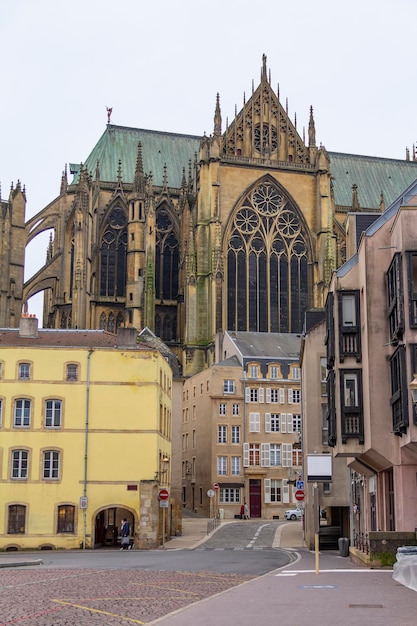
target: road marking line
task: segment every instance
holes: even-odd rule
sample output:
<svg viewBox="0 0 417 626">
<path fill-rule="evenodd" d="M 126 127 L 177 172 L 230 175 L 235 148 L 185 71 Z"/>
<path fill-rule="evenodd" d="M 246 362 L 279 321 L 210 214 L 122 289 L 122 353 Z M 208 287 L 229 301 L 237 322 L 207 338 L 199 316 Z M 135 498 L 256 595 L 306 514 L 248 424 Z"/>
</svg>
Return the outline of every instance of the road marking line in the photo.
<svg viewBox="0 0 417 626">
<path fill-rule="evenodd" d="M 369 569 L 324 569 L 319 570 L 319 573 L 362 573 L 366 572 L 375 573 L 379 573 L 383 572 L 392 574 L 392 570 L 380 569 Z M 308 573 L 315 573 L 314 569 L 304 570 L 291 570 L 288 572 L 280 572 L 274 575 L 276 576 L 291 575 L 303 574 Z"/>
<path fill-rule="evenodd" d="M 131 618 L 101 610 L 92 608 L 87 606 L 80 605 L 69 602 L 64 602 L 66 601 L 55 599 L 50 600 L 59 604 L 65 605 L 84 610 L 88 610 L 88 611 L 105 615 L 118 618 L 127 621 L 138 624 L 143 625 L 145 624 L 145 622 Z"/>
</svg>

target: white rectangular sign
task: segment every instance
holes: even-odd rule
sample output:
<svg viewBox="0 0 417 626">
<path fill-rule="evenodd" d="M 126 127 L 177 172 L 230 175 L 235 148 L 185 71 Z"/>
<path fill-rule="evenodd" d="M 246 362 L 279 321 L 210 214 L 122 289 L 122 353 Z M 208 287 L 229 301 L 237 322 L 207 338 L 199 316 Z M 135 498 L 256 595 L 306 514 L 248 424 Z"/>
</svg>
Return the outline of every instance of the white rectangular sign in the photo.
<svg viewBox="0 0 417 626">
<path fill-rule="evenodd" d="M 315 454 L 313 455 L 307 455 L 307 482 L 332 482 L 332 454 Z"/>
<path fill-rule="evenodd" d="M 169 506 L 169 501 L 167 500 L 161 500 L 159 501 L 160 507 L 161 508 L 168 508 Z"/>
</svg>

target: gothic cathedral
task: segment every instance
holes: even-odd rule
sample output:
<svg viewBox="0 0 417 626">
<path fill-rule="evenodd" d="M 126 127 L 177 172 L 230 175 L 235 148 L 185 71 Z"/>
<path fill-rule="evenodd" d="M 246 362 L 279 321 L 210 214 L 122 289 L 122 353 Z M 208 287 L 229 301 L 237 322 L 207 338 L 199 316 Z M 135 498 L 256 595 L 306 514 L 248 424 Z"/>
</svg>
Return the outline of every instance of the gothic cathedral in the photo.
<svg viewBox="0 0 417 626">
<path fill-rule="evenodd" d="M 312 107 L 309 113 L 307 132 L 300 133 L 271 85 L 264 55 L 259 84 L 230 123 L 223 124 L 219 96 L 216 100 L 212 135 L 201 137 L 118 126 L 108 123 L 101 138 L 83 164 L 71 164 L 63 171 L 59 196 L 25 224 L 25 193 L 18 184 L 1 204 L 0 224 L 2 235 L 1 258 L 0 326 L 16 326 L 30 296 L 44 291 L 44 326 L 55 328 L 102 328 L 114 333 L 121 324 L 150 329 L 177 353 L 186 377 L 212 364 L 215 332 L 222 330 L 301 333 L 306 309 L 323 306 L 332 271 L 345 259 L 345 228 L 347 212 L 379 213 L 387 200 L 393 200 L 392 177 L 397 181 L 398 195 L 409 181 L 417 177 L 417 163 L 330 153 L 316 143 L 316 131 Z M 51 233 L 45 266 L 23 284 L 24 249 L 26 244 L 44 230 Z M 372 171 L 373 189 L 366 181 L 366 171 Z M 384 181 L 390 177 L 390 189 L 385 192 Z"/>
</svg>

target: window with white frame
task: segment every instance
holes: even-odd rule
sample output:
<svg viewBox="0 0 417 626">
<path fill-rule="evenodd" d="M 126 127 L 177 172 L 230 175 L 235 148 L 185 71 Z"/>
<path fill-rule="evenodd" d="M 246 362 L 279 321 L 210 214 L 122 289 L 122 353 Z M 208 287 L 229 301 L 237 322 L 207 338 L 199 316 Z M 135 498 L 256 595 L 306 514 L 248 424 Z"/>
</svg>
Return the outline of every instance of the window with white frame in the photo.
<svg viewBox="0 0 417 626">
<path fill-rule="evenodd" d="M 232 456 L 231 459 L 231 474 L 236 476 L 241 474 L 241 457 L 239 456 Z"/>
<path fill-rule="evenodd" d="M 270 378 L 273 379 L 278 379 L 279 372 L 279 368 L 276 366 L 271 366 L 270 369 Z"/>
<path fill-rule="evenodd" d="M 260 432 L 260 413 L 251 412 L 250 414 L 249 412 L 249 432 Z"/>
<path fill-rule="evenodd" d="M 320 357 L 320 377 L 321 395 L 326 397 L 327 393 L 327 377 L 328 373 L 327 366 L 327 358 L 325 357 Z"/>
<path fill-rule="evenodd" d="M 322 413 L 322 444 L 327 445 L 328 445 L 329 441 L 329 431 L 328 410 L 328 406 L 327 404 L 323 404 L 321 405 Z"/>
<path fill-rule="evenodd" d="M 231 503 L 240 503 L 240 488 L 220 488 L 220 503 L 224 504 Z"/>
<path fill-rule="evenodd" d="M 246 401 L 249 402 L 258 402 L 259 400 L 259 389 L 257 388 L 251 387 L 246 389 Z"/>
<path fill-rule="evenodd" d="M 293 414 L 293 432 L 301 433 L 302 424 L 301 421 L 301 415 L 299 414 Z"/>
<path fill-rule="evenodd" d="M 62 404 L 61 400 L 52 399 L 45 401 L 45 427 L 52 428 L 57 428 L 61 427 L 61 422 Z"/>
<path fill-rule="evenodd" d="M 240 444 L 240 426 L 234 425 L 232 425 L 231 428 L 231 443 L 234 444 Z"/>
<path fill-rule="evenodd" d="M 226 394 L 234 394 L 235 392 L 235 381 L 230 379 L 225 379 L 223 382 L 223 392 Z"/>
<path fill-rule="evenodd" d="M 289 433 L 293 432 L 293 414 L 291 413 L 285 414 L 287 413 L 281 413 L 280 422 L 280 429 L 281 433 Z"/>
<path fill-rule="evenodd" d="M 218 475 L 226 475 L 227 473 L 227 456 L 218 456 L 217 459 L 217 471 Z"/>
<path fill-rule="evenodd" d="M 253 466 L 256 465 L 260 465 L 260 445 L 258 444 L 251 443 L 247 445 L 250 447 L 248 448 L 249 454 L 249 465 Z"/>
<path fill-rule="evenodd" d="M 301 390 L 299 389 L 288 389 L 288 403 L 291 404 L 295 404 L 300 403 L 301 399 Z"/>
<path fill-rule="evenodd" d="M 232 415 L 235 416 L 239 416 L 240 412 L 240 405 L 237 403 L 233 403 L 232 406 Z"/>
<path fill-rule="evenodd" d="M 226 415 L 226 403 L 220 403 L 219 406 L 219 415 L 224 416 L 222 415 Z"/>
<path fill-rule="evenodd" d="M 249 374 L 250 378 L 258 378 L 258 372 L 259 370 L 257 365 L 251 365 Z"/>
<path fill-rule="evenodd" d="M 29 380 L 30 378 L 30 364 L 26 362 L 21 362 L 23 363 L 19 363 L 18 370 L 18 376 L 19 380 Z"/>
<path fill-rule="evenodd" d="M 3 362 L 0 362 L 0 379 L 2 379 L 3 375 Z"/>
<path fill-rule="evenodd" d="M 292 451 L 292 466 L 295 467 L 301 467 L 302 465 L 302 450 L 298 448 L 293 448 Z"/>
<path fill-rule="evenodd" d="M 218 425 L 218 442 L 219 444 L 223 444 L 227 443 L 227 426 L 225 425 Z"/>
<path fill-rule="evenodd" d="M 270 466 L 281 466 L 281 444 L 277 444 L 271 443 L 270 446 Z"/>
<path fill-rule="evenodd" d="M 14 405 L 14 427 L 30 427 L 31 409 L 31 401 L 27 399 L 16 399 Z"/>
<path fill-rule="evenodd" d="M 278 413 L 271 413 L 271 418 L 270 426 L 271 432 L 280 432 L 280 414 Z"/>
<path fill-rule="evenodd" d="M 48 480 L 52 479 L 54 480 L 59 479 L 59 467 L 60 455 L 58 451 L 48 450 L 43 453 L 43 478 Z"/>
<path fill-rule="evenodd" d="M 57 533 L 61 533 L 74 532 L 75 514 L 75 506 L 71 505 L 59 505 L 57 512 L 58 513 L 57 518 Z"/>
<path fill-rule="evenodd" d="M 270 397 L 269 401 L 272 403 L 278 403 L 280 400 L 279 391 L 280 390 L 276 388 L 272 388 L 270 391 Z M 267 394 L 267 403 L 268 401 L 268 392 Z"/>
<path fill-rule="evenodd" d="M 29 455 L 28 451 L 24 450 L 15 450 L 12 452 L 12 456 L 11 479 L 27 479 L 28 475 L 28 467 Z"/>
<path fill-rule="evenodd" d="M 282 481 L 280 480 L 275 479 L 271 479 L 270 486 L 270 502 L 273 503 L 278 503 L 282 501 Z"/>
<path fill-rule="evenodd" d="M 291 370 L 291 376 L 293 380 L 300 380 L 301 376 L 299 367 L 292 367 Z"/>
</svg>

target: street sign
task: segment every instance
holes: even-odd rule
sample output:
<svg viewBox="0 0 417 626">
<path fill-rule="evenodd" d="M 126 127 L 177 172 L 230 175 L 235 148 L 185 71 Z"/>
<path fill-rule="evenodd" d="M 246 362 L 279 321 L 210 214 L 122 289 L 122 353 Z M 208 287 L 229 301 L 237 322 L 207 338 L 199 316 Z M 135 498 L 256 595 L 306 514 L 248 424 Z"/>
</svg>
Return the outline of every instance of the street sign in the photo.
<svg viewBox="0 0 417 626">
<path fill-rule="evenodd" d="M 80 504 L 79 502 L 80 509 L 87 509 L 87 507 L 88 501 L 86 496 L 82 496 L 81 498 L 80 496 Z"/>
<path fill-rule="evenodd" d="M 295 499 L 299 502 L 303 501 L 305 496 L 304 491 L 300 489 L 297 489 L 294 495 Z"/>
<path fill-rule="evenodd" d="M 169 491 L 166 489 L 160 489 L 159 494 L 159 500 L 163 501 L 167 501 L 169 498 Z"/>
<path fill-rule="evenodd" d="M 213 498 L 215 495 L 215 491 L 211 489 L 207 491 L 207 495 L 209 498 Z"/>
<path fill-rule="evenodd" d="M 159 504 L 160 508 L 168 508 L 169 506 L 169 501 L 167 500 L 160 500 Z"/>
<path fill-rule="evenodd" d="M 302 480 L 297 480 L 296 483 L 296 489 L 299 490 L 304 490 L 304 481 Z"/>
<path fill-rule="evenodd" d="M 219 484 L 218 483 L 214 483 L 213 485 L 213 489 L 216 490 L 220 489 L 219 488 Z"/>
</svg>

